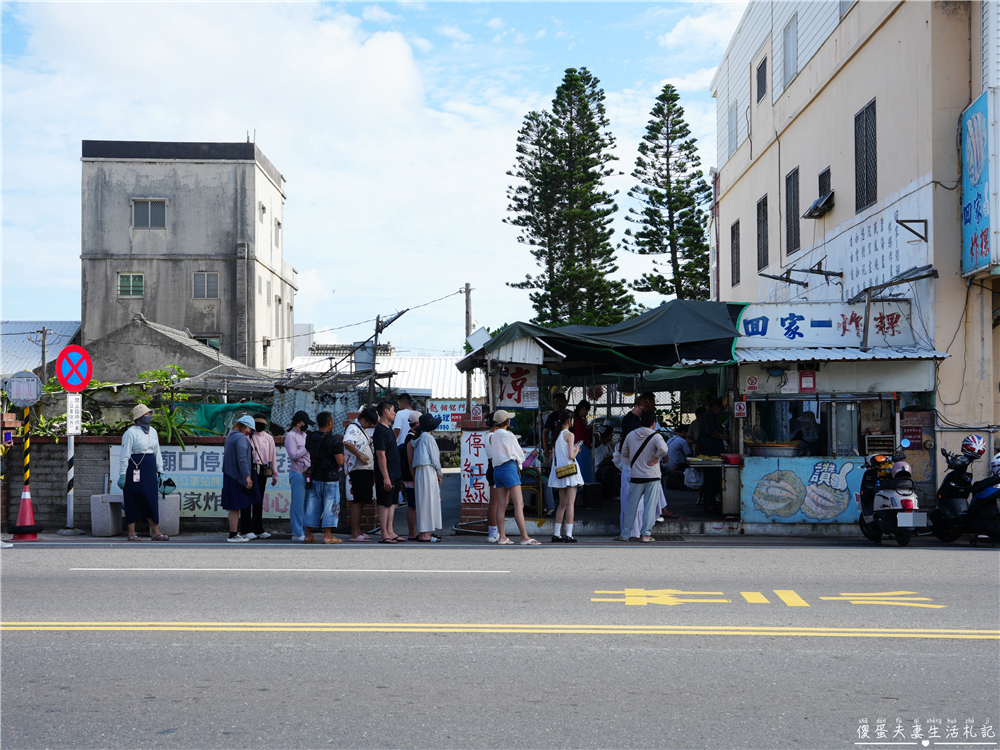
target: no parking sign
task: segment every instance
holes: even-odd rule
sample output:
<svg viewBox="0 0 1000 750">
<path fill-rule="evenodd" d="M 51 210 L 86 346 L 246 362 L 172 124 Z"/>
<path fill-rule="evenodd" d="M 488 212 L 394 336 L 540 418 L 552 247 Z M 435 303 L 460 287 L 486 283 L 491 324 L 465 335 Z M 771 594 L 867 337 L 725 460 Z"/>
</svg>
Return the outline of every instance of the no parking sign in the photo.
<svg viewBox="0 0 1000 750">
<path fill-rule="evenodd" d="M 91 380 L 93 367 L 91 357 L 81 346 L 69 345 L 62 350 L 56 359 L 56 376 L 59 383 L 65 390 L 71 393 L 79 393 L 86 389 Z"/>
</svg>

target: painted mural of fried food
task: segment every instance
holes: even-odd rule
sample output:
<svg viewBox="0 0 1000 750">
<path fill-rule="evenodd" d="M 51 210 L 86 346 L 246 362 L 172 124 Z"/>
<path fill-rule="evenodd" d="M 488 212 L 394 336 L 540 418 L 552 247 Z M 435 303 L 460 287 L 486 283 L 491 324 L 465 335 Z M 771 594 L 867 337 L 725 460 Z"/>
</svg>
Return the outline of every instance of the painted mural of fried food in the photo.
<svg viewBox="0 0 1000 750">
<path fill-rule="evenodd" d="M 793 472 L 785 470 L 777 470 L 766 475 L 758 482 L 752 497 L 755 507 L 767 516 L 789 517 L 798 512 L 804 500 L 806 491 L 803 483 Z"/>
<path fill-rule="evenodd" d="M 818 484 L 807 484 L 804 501 L 801 507 L 803 514 L 813 519 L 820 520 L 829 520 L 844 512 L 849 506 L 850 497 L 847 489 L 834 489 L 830 486 Z"/>
</svg>

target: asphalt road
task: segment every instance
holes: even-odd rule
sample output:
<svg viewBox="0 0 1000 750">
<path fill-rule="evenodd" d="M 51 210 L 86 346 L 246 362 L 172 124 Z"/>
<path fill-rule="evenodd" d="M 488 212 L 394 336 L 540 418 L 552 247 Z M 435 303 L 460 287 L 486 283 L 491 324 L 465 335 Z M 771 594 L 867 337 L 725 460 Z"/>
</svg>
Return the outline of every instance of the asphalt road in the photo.
<svg viewBox="0 0 1000 750">
<path fill-rule="evenodd" d="M 216 545 L 21 545 L 1 554 L 2 649 L 0 742 L 4 748 L 77 747 L 263 748 L 274 747 L 858 748 L 857 742 L 874 741 L 879 718 L 885 721 L 885 741 L 926 747 L 954 741 L 998 742 L 1000 720 L 1000 551 L 994 548 L 862 546 L 850 540 L 804 543 L 730 539 L 615 546 L 598 539 L 572 547 L 496 548 L 452 539 L 440 545 L 363 546 Z M 858 737 L 865 718 L 870 736 Z"/>
</svg>

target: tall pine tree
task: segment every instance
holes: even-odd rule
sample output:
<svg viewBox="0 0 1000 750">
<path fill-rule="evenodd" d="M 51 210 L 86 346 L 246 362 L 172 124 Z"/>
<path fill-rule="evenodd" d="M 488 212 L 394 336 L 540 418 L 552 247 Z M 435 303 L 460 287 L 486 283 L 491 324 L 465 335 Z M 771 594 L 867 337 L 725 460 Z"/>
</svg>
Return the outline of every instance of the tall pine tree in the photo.
<svg viewBox="0 0 1000 750">
<path fill-rule="evenodd" d="M 700 159 L 675 88 L 667 83 L 656 100 L 639 151 L 632 177 L 639 181 L 627 194 L 639 202 L 641 209 L 630 208 L 627 220 L 638 225 L 635 230 L 626 229 L 624 245 L 629 251 L 644 255 L 668 256 L 665 262 L 652 261 L 655 268 L 667 270 L 669 276 L 658 270 L 645 274 L 631 285 L 634 290 L 675 296 L 679 299 L 709 299 L 709 253 L 706 206 L 710 200 L 711 191 L 700 168 Z"/>
<path fill-rule="evenodd" d="M 516 165 L 507 175 L 519 178 L 524 184 L 508 187 L 509 213 L 505 222 L 523 229 L 518 241 L 529 245 L 541 272 L 509 286 L 531 290 L 529 297 L 535 309 L 534 323 L 546 326 L 577 324 L 604 326 L 619 322 L 631 314 L 635 303 L 624 282 L 609 278 L 618 270 L 611 240 L 615 193 L 604 189 L 603 181 L 615 171 L 607 165 L 616 159 L 611 152 L 615 144 L 604 104 L 604 93 L 595 77 L 585 69 L 568 69 L 554 99 L 551 112 L 530 112 L 518 134 Z"/>
</svg>

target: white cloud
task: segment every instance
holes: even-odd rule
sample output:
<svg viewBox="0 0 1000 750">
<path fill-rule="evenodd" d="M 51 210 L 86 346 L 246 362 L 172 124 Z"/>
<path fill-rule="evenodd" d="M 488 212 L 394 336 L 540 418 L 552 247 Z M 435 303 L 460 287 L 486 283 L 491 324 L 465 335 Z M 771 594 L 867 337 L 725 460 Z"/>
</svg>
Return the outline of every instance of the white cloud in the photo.
<svg viewBox="0 0 1000 750">
<path fill-rule="evenodd" d="M 465 43 L 471 40 L 471 36 L 456 26 L 439 26 L 435 28 L 436 33 L 451 39 L 456 42 Z"/>
<path fill-rule="evenodd" d="M 670 83 L 680 92 L 701 92 L 707 90 L 717 69 L 716 67 L 712 67 L 696 71 L 680 77 L 665 79 L 662 84 Z"/>
<path fill-rule="evenodd" d="M 398 19 L 398 17 L 389 12 L 377 5 L 374 5 L 365 7 L 362 13 L 362 18 L 367 21 L 383 24 L 388 24 Z"/>
<path fill-rule="evenodd" d="M 520 277 L 529 258 L 512 229 L 502 224 L 516 132 L 522 116 L 536 103 L 482 85 L 453 93 L 446 107 L 430 107 L 425 96 L 426 80 L 413 59 L 414 42 L 395 32 L 364 33 L 359 18 L 318 4 L 137 4 L 27 5 L 23 9 L 32 30 L 25 55 L 3 66 L 4 251 L 2 261 L 6 317 L 21 317 L 33 300 L 48 299 L 47 315 L 73 320 L 78 314 L 80 215 L 80 140 L 89 139 L 188 141 L 241 141 L 255 128 L 258 145 L 289 181 L 284 226 L 285 259 L 301 271 L 295 320 L 322 328 L 354 322 L 425 302 L 472 282 L 475 315 L 485 322 L 531 318 L 527 294 L 502 284 Z M 459 296 L 406 315 L 390 329 L 387 339 L 408 346 L 453 349 L 464 339 L 464 303 Z M 369 334 L 368 326 L 338 332 L 339 340 L 363 339 Z M 246 56 L 245 49 L 268 49 L 266 58 Z M 150 27 L 160 31 L 152 36 L 133 32 Z"/>
<path fill-rule="evenodd" d="M 536 40 L 539 40 L 545 36 L 547 29 L 543 28 L 537 32 L 536 33 L 533 38 Z"/>
<path fill-rule="evenodd" d="M 431 51 L 434 47 L 433 43 L 426 39 L 418 36 L 408 36 L 407 39 L 411 44 L 422 52 L 426 53 Z"/>
<path fill-rule="evenodd" d="M 488 21 L 486 25 L 490 28 L 494 30 L 498 30 L 504 28 L 506 25 L 503 19 L 499 17 L 494 17 Z"/>
<path fill-rule="evenodd" d="M 669 31 L 656 39 L 660 45 L 672 49 L 681 49 L 698 48 L 702 54 L 722 53 L 733 36 L 748 3 L 742 2 L 733 2 L 699 6 L 704 12 L 686 15 Z"/>
</svg>

